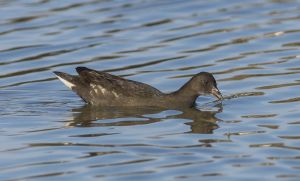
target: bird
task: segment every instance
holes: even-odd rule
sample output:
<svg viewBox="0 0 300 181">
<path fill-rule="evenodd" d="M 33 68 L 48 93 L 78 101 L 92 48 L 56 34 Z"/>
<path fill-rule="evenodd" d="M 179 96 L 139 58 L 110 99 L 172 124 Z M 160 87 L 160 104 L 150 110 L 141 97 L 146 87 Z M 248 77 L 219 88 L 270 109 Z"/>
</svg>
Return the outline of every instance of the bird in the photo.
<svg viewBox="0 0 300 181">
<path fill-rule="evenodd" d="M 94 70 L 86 67 L 76 67 L 77 75 L 72 75 L 62 72 L 56 71 L 52 72 L 69 88 L 79 96 L 88 104 L 94 106 L 102 106 L 106 107 L 111 106 L 141 106 L 164 107 L 168 108 L 177 107 L 191 107 L 195 106 L 197 97 L 201 95 L 207 95 L 209 94 L 214 96 L 219 100 L 223 99 L 222 95 L 217 86 L 216 80 L 211 73 L 203 72 L 196 74 L 181 87 L 176 91 L 169 93 L 164 93 L 157 89 L 147 84 L 140 82 L 123 78 L 119 76 L 113 75 L 106 72 Z"/>
</svg>

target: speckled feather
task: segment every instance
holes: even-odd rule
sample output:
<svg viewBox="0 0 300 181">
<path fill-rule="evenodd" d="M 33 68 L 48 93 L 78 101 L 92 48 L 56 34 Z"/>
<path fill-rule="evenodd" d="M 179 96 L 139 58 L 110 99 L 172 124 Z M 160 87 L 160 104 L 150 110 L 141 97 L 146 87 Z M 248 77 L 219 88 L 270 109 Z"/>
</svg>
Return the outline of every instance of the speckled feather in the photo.
<svg viewBox="0 0 300 181">
<path fill-rule="evenodd" d="M 84 67 L 78 67 L 76 69 L 79 75 L 81 82 L 88 84 L 92 86 L 91 89 L 94 89 L 92 85 L 96 85 L 96 88 L 101 89 L 99 86 L 106 90 L 105 92 L 113 94 L 114 93 L 120 96 L 125 97 L 123 96 L 130 97 L 138 97 L 142 98 L 149 97 L 161 96 L 163 94 L 159 90 L 153 87 L 143 83 L 131 80 L 129 80 L 103 72 L 94 70 L 88 69 Z M 98 92 L 98 93 L 103 95 L 104 97 L 103 91 Z"/>
<path fill-rule="evenodd" d="M 157 89 L 147 84 L 127 79 L 107 73 L 86 68 L 87 67 L 77 67 L 78 76 L 71 75 L 61 72 L 54 72 L 61 81 L 75 92 L 86 102 L 93 105 L 102 106 L 148 106 L 171 107 L 182 107 L 193 106 L 198 95 L 213 94 L 218 98 L 222 98 L 221 94 L 217 88 L 216 82 L 212 74 L 206 72 L 202 72 L 193 76 L 190 80 L 179 89 L 169 94 L 163 93 Z"/>
</svg>

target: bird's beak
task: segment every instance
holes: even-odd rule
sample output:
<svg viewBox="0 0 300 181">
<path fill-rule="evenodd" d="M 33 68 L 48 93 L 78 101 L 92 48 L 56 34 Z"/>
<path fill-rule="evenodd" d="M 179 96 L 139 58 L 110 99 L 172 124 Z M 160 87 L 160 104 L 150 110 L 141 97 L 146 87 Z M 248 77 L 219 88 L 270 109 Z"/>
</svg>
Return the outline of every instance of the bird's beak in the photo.
<svg viewBox="0 0 300 181">
<path fill-rule="evenodd" d="M 211 91 L 211 94 L 217 98 L 217 99 L 222 100 L 223 98 L 222 94 L 221 93 L 218 88 L 214 87 L 213 87 Z"/>
</svg>

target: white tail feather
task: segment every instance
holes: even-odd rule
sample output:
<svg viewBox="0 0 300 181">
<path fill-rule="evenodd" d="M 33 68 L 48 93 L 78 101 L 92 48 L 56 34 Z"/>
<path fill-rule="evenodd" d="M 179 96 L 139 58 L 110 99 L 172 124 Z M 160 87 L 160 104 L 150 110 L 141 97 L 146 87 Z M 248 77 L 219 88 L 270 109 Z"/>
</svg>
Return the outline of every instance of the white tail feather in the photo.
<svg viewBox="0 0 300 181">
<path fill-rule="evenodd" d="M 62 81 L 68 88 L 73 89 L 71 88 L 76 86 L 75 85 L 68 81 L 59 76 L 57 76 L 61 82 Z"/>
</svg>

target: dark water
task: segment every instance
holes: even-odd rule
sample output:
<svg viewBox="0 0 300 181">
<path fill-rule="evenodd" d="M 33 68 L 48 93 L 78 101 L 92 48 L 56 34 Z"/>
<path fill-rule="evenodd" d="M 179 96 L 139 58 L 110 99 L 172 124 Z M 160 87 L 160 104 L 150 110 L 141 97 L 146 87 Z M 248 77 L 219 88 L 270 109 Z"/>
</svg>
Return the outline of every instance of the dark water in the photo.
<svg viewBox="0 0 300 181">
<path fill-rule="evenodd" d="M 127 1 L 74 0 L 70 1 L 38 0 L 1 0 L 0 5 L 0 127 L 0 180 L 181 180 L 300 180 L 300 51 L 300 1 L 269 0 L 195 1 L 172 0 L 160 1 L 145 0 Z M 57 70 L 75 74 L 74 68 L 81 65 L 109 72 L 149 84 L 165 92 L 175 90 L 194 74 L 203 71 L 213 72 L 226 99 L 222 103 L 214 101 L 213 97 L 199 97 L 197 110 L 162 110 L 144 107 L 138 108 L 97 109 L 88 107 L 73 93 L 54 77 L 52 71 Z"/>
</svg>

